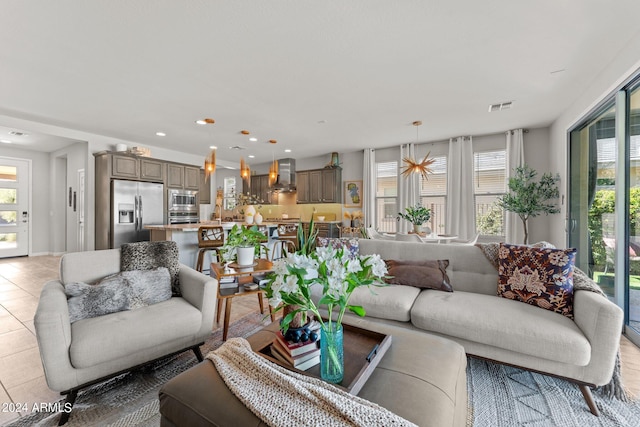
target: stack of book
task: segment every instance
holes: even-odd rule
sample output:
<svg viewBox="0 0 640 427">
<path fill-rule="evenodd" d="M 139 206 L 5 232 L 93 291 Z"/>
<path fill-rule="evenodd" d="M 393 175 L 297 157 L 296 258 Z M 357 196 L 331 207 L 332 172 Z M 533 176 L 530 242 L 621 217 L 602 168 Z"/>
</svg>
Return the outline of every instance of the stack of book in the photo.
<svg viewBox="0 0 640 427">
<path fill-rule="evenodd" d="M 293 367 L 299 370 L 306 370 L 320 363 L 320 352 L 319 341 L 309 341 L 296 343 L 286 340 L 279 330 L 277 336 L 270 348 L 273 357 L 284 363 Z"/>
<path fill-rule="evenodd" d="M 235 276 L 224 276 L 220 278 L 219 279 L 219 288 L 221 289 L 238 287 L 238 278 Z"/>
</svg>

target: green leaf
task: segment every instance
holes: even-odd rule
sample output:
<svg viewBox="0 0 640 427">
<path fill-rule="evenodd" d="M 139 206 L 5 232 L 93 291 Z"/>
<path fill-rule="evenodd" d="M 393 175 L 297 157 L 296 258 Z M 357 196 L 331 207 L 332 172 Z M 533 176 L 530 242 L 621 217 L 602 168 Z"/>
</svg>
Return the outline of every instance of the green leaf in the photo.
<svg viewBox="0 0 640 427">
<path fill-rule="evenodd" d="M 366 314 L 366 312 L 364 308 L 360 306 L 354 306 L 350 305 L 346 307 L 352 312 L 356 314 L 361 317 L 364 317 Z"/>
</svg>

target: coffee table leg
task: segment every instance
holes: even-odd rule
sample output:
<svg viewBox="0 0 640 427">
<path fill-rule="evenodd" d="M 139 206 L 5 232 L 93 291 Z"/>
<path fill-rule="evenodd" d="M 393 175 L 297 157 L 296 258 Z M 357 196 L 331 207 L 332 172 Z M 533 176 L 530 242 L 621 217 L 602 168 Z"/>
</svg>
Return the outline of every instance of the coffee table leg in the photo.
<svg viewBox="0 0 640 427">
<path fill-rule="evenodd" d="M 257 293 L 259 304 L 261 314 L 264 314 L 263 294 L 261 293 Z"/>
<path fill-rule="evenodd" d="M 228 330 L 230 318 L 231 308 L 232 298 L 227 298 L 226 300 L 225 309 L 225 313 L 223 329 L 223 341 L 226 341 L 227 339 Z"/>
</svg>

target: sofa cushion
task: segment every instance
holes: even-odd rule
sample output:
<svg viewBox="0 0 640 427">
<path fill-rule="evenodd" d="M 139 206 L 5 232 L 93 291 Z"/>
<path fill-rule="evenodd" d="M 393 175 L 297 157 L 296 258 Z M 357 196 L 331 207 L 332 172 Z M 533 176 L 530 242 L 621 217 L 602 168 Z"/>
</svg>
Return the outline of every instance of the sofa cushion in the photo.
<svg viewBox="0 0 640 427">
<path fill-rule="evenodd" d="M 573 318 L 573 277 L 576 249 L 566 249 L 538 248 L 506 244 L 501 244 L 498 256 L 499 268 L 498 295 L 502 297 L 523 302 Z"/>
<path fill-rule="evenodd" d="M 355 289 L 351 296 L 349 303 L 351 305 L 361 306 L 365 309 L 367 317 L 371 317 L 408 322 L 410 319 L 410 312 L 416 298 L 420 292 L 420 289 L 408 286 L 392 285 L 380 286 L 360 287 Z M 312 286 L 311 290 L 313 301 L 317 303 L 322 295 L 322 290 L 321 286 Z"/>
<path fill-rule="evenodd" d="M 168 270 L 163 267 L 158 269 L 143 271 L 128 271 L 114 274 L 106 277 L 92 285 L 79 282 L 73 282 L 65 285 L 65 292 L 68 297 L 69 318 L 71 323 L 87 318 L 95 317 L 126 310 L 130 310 L 161 302 L 171 298 L 171 283 Z"/>
<path fill-rule="evenodd" d="M 86 368 L 120 359 L 152 349 L 156 346 L 175 340 L 183 340 L 187 343 L 191 343 L 201 327 L 202 321 L 202 313 L 182 298 L 172 298 L 166 301 L 137 310 L 124 311 L 93 318 L 84 319 L 71 324 L 71 342 L 69 353 L 71 364 L 76 368 Z"/>
<path fill-rule="evenodd" d="M 387 283 L 401 285 L 412 286 L 420 288 L 427 288 L 445 291 L 449 292 L 453 292 L 446 270 L 449 264 L 448 260 L 401 261 L 401 260 L 385 260 L 387 266 L 389 278 L 385 279 Z"/>
<path fill-rule="evenodd" d="M 181 296 L 179 284 L 179 271 L 180 267 L 177 243 L 173 241 L 159 241 L 155 242 L 146 242 L 126 243 L 121 246 L 121 271 L 142 270 L 149 270 L 161 267 L 166 267 L 169 271 L 171 278 L 172 296 Z"/>
<path fill-rule="evenodd" d="M 574 365 L 585 366 L 590 362 L 591 347 L 589 341 L 575 323 L 567 317 L 551 311 L 538 309 L 534 306 L 499 297 L 458 291 L 451 293 L 438 292 L 427 290 L 420 293 L 411 311 L 411 322 L 418 328 L 452 337 L 485 344 L 540 358 Z"/>
</svg>

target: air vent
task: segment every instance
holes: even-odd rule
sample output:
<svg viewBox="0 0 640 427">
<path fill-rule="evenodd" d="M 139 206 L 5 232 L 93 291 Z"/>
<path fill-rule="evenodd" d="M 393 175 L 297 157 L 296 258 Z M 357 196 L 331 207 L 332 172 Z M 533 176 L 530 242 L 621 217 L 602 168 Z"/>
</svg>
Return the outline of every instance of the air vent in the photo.
<svg viewBox="0 0 640 427">
<path fill-rule="evenodd" d="M 508 101 L 508 102 L 499 103 L 497 104 L 493 104 L 489 106 L 488 112 L 492 112 L 510 109 L 512 106 L 512 101 Z"/>
<path fill-rule="evenodd" d="M 238 150 L 244 150 L 247 148 L 242 146 L 237 145 L 235 146 L 230 146 L 229 149 Z"/>
<path fill-rule="evenodd" d="M 23 136 L 28 136 L 28 134 L 22 132 L 14 131 L 10 131 L 9 133 L 10 135 L 22 137 Z"/>
</svg>

